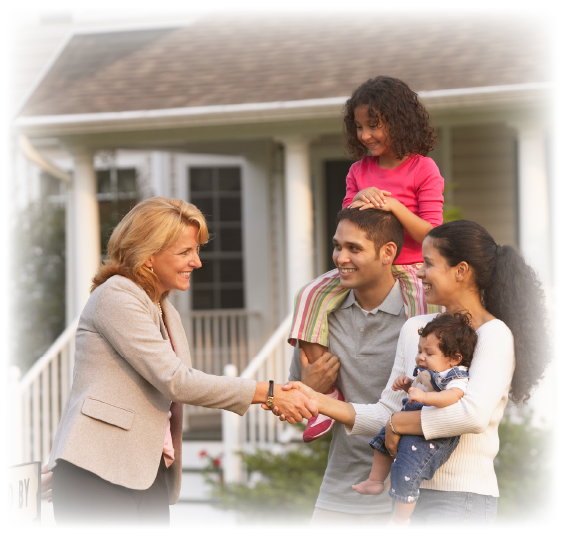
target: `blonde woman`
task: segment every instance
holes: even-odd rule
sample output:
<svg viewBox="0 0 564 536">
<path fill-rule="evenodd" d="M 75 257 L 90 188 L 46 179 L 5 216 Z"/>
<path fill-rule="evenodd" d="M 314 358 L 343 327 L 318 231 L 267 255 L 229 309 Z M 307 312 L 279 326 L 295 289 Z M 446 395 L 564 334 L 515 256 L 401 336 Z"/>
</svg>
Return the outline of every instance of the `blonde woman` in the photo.
<svg viewBox="0 0 564 536">
<path fill-rule="evenodd" d="M 192 368 L 188 342 L 178 314 L 167 298 L 171 290 L 188 290 L 192 271 L 201 267 L 198 248 L 209 239 L 205 218 L 195 206 L 181 200 L 155 197 L 136 205 L 113 231 L 108 246 L 109 259 L 93 278 L 92 293 L 81 315 L 77 332 L 73 385 L 58 428 L 48 466 L 53 471 L 52 492 L 55 519 L 58 524 L 85 523 L 169 523 L 169 505 L 178 502 L 182 465 L 182 404 L 226 409 L 242 416 L 252 403 L 264 403 L 269 395 L 269 383 L 209 375 Z M 317 414 L 315 405 L 296 390 L 286 392 L 274 385 L 273 399 L 292 423 Z"/>
</svg>

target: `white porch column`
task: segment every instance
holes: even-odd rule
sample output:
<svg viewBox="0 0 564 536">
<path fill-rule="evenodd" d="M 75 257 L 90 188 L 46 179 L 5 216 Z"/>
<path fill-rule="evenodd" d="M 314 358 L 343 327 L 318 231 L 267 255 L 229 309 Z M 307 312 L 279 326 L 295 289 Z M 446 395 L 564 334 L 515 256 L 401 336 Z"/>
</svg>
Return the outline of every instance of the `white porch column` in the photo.
<svg viewBox="0 0 564 536">
<path fill-rule="evenodd" d="M 286 246 L 286 263 L 288 302 L 289 312 L 293 310 L 295 293 L 301 287 L 313 279 L 314 275 L 313 207 L 309 151 L 309 140 L 298 136 L 280 139 L 284 146 L 285 204 Z"/>
<path fill-rule="evenodd" d="M 96 196 L 96 176 L 93 163 L 93 151 L 86 148 L 76 149 L 72 147 L 71 151 L 74 162 L 73 180 L 67 191 L 66 240 L 66 266 L 67 270 L 66 287 L 67 324 L 80 314 L 90 294 L 91 281 L 101 262 L 101 253 L 99 211 Z"/>
<path fill-rule="evenodd" d="M 542 122 L 524 122 L 512 124 L 517 130 L 519 146 L 519 175 L 518 179 L 519 197 L 519 246 L 526 260 L 539 274 L 544 284 L 550 306 L 551 297 L 550 284 L 550 230 L 548 212 L 548 188 L 546 170 L 545 141 L 545 132 L 546 124 Z M 535 391 L 528 403 L 533 412 L 533 425 L 540 427 L 543 421 L 550 426 L 556 419 L 555 407 L 556 397 L 552 365 L 547 372 L 544 380 Z"/>
<path fill-rule="evenodd" d="M 518 196 L 519 218 L 518 224 L 520 249 L 526 260 L 539 274 L 546 293 L 550 296 L 552 279 L 551 268 L 551 242 L 549 190 L 549 184 L 547 168 L 547 159 L 544 128 L 540 125 L 522 124 L 516 124 L 518 139 Z"/>
</svg>

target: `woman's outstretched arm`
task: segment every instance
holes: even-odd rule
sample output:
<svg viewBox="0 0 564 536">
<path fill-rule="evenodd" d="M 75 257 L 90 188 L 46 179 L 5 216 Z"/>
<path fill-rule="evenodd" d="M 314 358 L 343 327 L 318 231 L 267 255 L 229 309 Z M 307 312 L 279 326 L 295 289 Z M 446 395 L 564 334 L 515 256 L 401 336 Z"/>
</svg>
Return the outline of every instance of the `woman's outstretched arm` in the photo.
<svg viewBox="0 0 564 536">
<path fill-rule="evenodd" d="M 429 320 L 430 316 L 422 316 L 409 319 L 401 330 L 398 342 L 396 354 L 390 377 L 385 388 L 381 394 L 380 400 L 374 404 L 365 404 L 347 403 L 332 399 L 308 388 L 299 382 L 289 382 L 287 389 L 291 389 L 293 385 L 308 397 L 314 397 L 319 412 L 344 424 L 347 434 L 375 436 L 386 423 L 391 413 L 399 411 L 402 405 L 402 398 L 408 395 L 402 390 L 397 391 L 393 389 L 394 380 L 400 376 L 411 375 L 415 364 L 414 356 L 410 359 L 406 359 L 406 343 L 409 339 L 408 334 L 414 330 L 417 334 L 417 329 Z M 407 328 L 415 321 L 415 327 Z"/>
<path fill-rule="evenodd" d="M 283 388 L 275 383 L 273 397 L 277 407 L 281 413 L 283 413 L 290 424 L 295 424 L 295 422 L 301 422 L 303 418 L 308 419 L 318 414 L 315 402 L 311 397 L 308 397 L 298 391 L 291 391 Z M 263 407 L 268 397 L 269 382 L 257 382 L 255 393 L 252 402 L 254 404 L 261 403 Z"/>
<path fill-rule="evenodd" d="M 281 388 L 285 391 L 289 391 L 293 389 L 297 389 L 310 400 L 314 401 L 319 413 L 330 417 L 350 427 L 354 426 L 356 415 L 354 408 L 350 403 L 333 399 L 315 391 L 301 382 L 297 381 L 290 381 Z M 284 413 L 275 406 L 274 411 L 286 420 Z"/>
<path fill-rule="evenodd" d="M 315 391 L 298 381 L 292 381 L 283 386 L 283 390 L 297 389 L 307 397 L 314 401 L 320 413 L 328 416 L 344 424 L 347 428 L 353 429 L 357 415 L 353 404 L 333 399 Z M 398 435 L 392 433 L 390 429 L 389 419 L 386 423 L 386 447 L 391 455 L 396 455 L 400 437 L 402 435 L 423 435 L 421 423 L 421 411 L 399 412 L 393 413 L 393 426 Z M 281 420 L 286 420 L 285 416 L 275 407 L 274 412 L 281 415 Z"/>
</svg>

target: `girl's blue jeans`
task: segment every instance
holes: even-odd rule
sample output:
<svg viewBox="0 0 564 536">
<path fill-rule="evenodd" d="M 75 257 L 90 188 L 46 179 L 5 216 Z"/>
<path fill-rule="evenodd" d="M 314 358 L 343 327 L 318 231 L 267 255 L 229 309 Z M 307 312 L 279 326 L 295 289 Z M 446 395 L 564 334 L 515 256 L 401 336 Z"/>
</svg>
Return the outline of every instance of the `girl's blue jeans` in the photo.
<svg viewBox="0 0 564 536">
<path fill-rule="evenodd" d="M 430 480 L 438 469 L 446 462 L 454 451 L 460 440 L 460 436 L 451 437 L 428 440 L 421 436 L 403 435 L 399 443 L 398 453 L 392 466 L 390 476 L 391 483 L 389 494 L 394 500 L 405 503 L 412 503 L 418 500 L 420 483 L 424 480 Z M 385 456 L 390 455 L 385 446 L 385 426 L 370 442 L 370 446 Z M 408 403 L 406 397 L 403 401 L 404 405 L 401 411 L 419 411 L 424 405 L 416 402 Z"/>
</svg>

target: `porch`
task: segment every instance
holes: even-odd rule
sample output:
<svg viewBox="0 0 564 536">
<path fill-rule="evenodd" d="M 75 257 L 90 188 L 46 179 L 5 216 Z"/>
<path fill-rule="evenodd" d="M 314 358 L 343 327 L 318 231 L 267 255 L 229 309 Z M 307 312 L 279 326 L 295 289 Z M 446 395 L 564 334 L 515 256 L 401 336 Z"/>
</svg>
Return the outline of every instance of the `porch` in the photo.
<svg viewBox="0 0 564 536">
<path fill-rule="evenodd" d="M 21 463 L 25 460 L 40 460 L 44 463 L 48 460 L 56 430 L 71 386 L 74 360 L 74 342 L 78 321 L 77 317 L 22 379 L 20 369 L 14 365 L 8 368 L 6 392 L 6 452 L 8 465 Z M 291 315 L 287 316 L 256 354 L 253 349 L 255 342 L 249 337 L 250 327 L 257 319 L 255 315 L 240 311 L 209 311 L 192 315 L 187 319 L 189 339 L 194 367 L 207 373 L 248 378 L 263 381 L 266 377 L 280 384 L 287 381 L 292 349 L 285 340 L 290 329 Z M 240 480 L 241 475 L 236 452 L 251 450 L 259 446 L 277 449 L 297 437 L 296 429 L 269 416 L 257 405 L 253 405 L 242 418 L 226 411 L 184 405 L 185 440 L 222 440 L 227 480 Z M 551 366 L 544 383 L 534 393 L 528 406 L 533 412 L 534 422 L 539 426 L 554 422 L 558 405 L 558 363 Z M 552 292 L 551 319 L 558 349 L 558 327 L 559 311 L 558 288 Z M 508 405 L 507 413 L 517 416 L 529 410 Z"/>
</svg>

